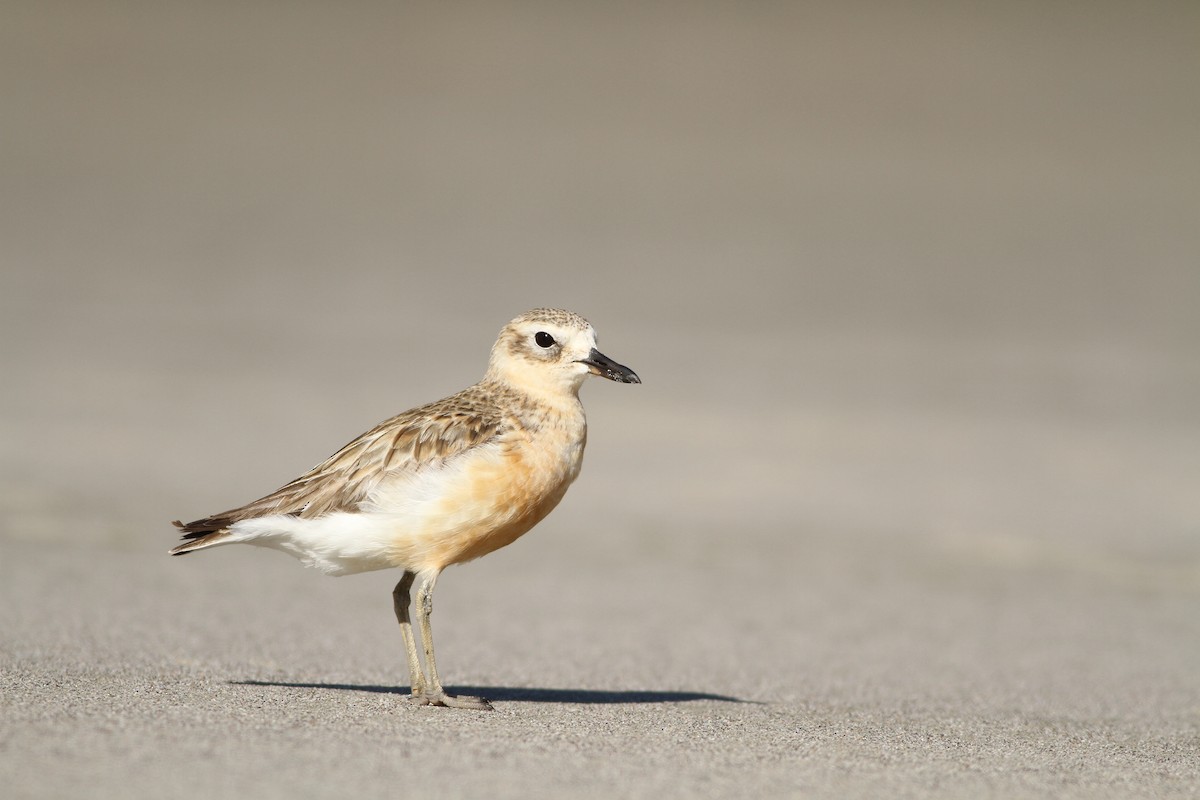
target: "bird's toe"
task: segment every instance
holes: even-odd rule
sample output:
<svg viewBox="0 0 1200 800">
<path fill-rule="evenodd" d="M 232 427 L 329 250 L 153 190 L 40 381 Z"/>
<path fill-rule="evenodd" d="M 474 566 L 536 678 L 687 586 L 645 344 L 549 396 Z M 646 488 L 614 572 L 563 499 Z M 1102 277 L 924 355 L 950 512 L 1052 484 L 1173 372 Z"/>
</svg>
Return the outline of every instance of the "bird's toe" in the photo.
<svg viewBox="0 0 1200 800">
<path fill-rule="evenodd" d="M 486 698 L 471 696 L 456 696 L 443 693 L 425 695 L 425 699 L 428 704 L 450 708 L 491 711 L 495 709 Z"/>
</svg>

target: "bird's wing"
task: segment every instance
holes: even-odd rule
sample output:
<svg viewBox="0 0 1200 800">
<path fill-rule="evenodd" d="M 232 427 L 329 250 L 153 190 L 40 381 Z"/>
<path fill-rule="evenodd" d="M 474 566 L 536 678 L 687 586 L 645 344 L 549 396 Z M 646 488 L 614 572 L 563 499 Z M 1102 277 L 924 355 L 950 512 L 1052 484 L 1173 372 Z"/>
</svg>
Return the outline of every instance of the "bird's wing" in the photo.
<svg viewBox="0 0 1200 800">
<path fill-rule="evenodd" d="M 266 496 L 243 506 L 185 524 L 176 522 L 186 539 L 194 539 L 229 527 L 238 521 L 274 514 L 289 514 L 309 519 L 337 511 L 355 511 L 385 477 L 420 468 L 424 464 L 442 462 L 488 442 L 500 433 L 504 420 L 493 404 L 483 401 L 483 395 L 472 388 L 452 397 L 405 412 L 382 423 L 354 440 L 308 472 Z"/>
</svg>

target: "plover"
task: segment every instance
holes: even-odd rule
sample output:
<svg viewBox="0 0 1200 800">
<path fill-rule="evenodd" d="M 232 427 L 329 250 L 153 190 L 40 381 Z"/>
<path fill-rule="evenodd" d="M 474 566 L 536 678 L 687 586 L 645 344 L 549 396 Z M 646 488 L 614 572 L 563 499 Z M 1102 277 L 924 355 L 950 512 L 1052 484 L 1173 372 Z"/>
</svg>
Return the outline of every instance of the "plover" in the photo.
<svg viewBox="0 0 1200 800">
<path fill-rule="evenodd" d="M 176 521 L 185 541 L 169 552 L 176 556 L 220 545 L 243 543 L 283 550 L 309 566 L 335 576 L 387 568 L 404 570 L 393 592 L 393 603 L 408 659 L 412 700 L 420 704 L 476 709 L 492 708 L 485 698 L 447 695 L 436 668 L 430 622 L 433 588 L 443 568 L 475 559 L 513 542 L 539 522 L 558 504 L 580 470 L 586 439 L 586 417 L 577 393 L 589 373 L 622 383 L 641 383 L 637 374 L 597 351 L 593 326 L 572 311 L 538 308 L 516 317 L 501 330 L 482 381 L 452 396 L 399 414 L 360 436 L 308 472 L 261 499 L 187 524 Z M 418 585 L 415 610 L 427 669 L 422 672 L 410 619 L 410 590 Z"/>
</svg>

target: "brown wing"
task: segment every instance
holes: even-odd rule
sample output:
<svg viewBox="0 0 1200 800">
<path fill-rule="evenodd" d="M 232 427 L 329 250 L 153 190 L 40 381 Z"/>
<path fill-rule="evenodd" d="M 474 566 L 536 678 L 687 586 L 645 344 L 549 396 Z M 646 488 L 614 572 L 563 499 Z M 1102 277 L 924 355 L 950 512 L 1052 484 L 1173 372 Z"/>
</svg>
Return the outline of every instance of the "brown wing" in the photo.
<svg viewBox="0 0 1200 800">
<path fill-rule="evenodd" d="M 405 412 L 382 423 L 351 442 L 305 474 L 266 496 L 243 506 L 187 523 L 175 522 L 186 540 L 197 539 L 225 529 L 241 520 L 275 514 L 289 514 L 309 518 L 337 511 L 354 511 L 385 476 L 447 459 L 489 441 L 501 431 L 502 418 L 493 402 L 476 386 L 444 400 Z"/>
</svg>

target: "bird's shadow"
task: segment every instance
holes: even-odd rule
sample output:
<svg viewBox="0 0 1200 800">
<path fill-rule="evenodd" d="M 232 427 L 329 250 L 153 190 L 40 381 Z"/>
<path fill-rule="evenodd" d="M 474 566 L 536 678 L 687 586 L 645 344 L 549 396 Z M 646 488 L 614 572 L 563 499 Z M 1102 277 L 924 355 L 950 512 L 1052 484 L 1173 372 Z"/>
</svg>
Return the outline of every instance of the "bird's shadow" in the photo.
<svg viewBox="0 0 1200 800">
<path fill-rule="evenodd" d="M 458 695 L 481 696 L 493 701 L 582 704 L 630 704 L 673 703 L 706 700 L 737 703 L 752 702 L 729 696 L 699 692 L 644 690 L 601 690 L 482 686 L 447 686 L 447 693 Z M 399 695 L 407 697 L 410 692 L 408 686 L 273 681 L 244 680 L 229 682 L 234 685 L 337 690 Z"/>
</svg>

